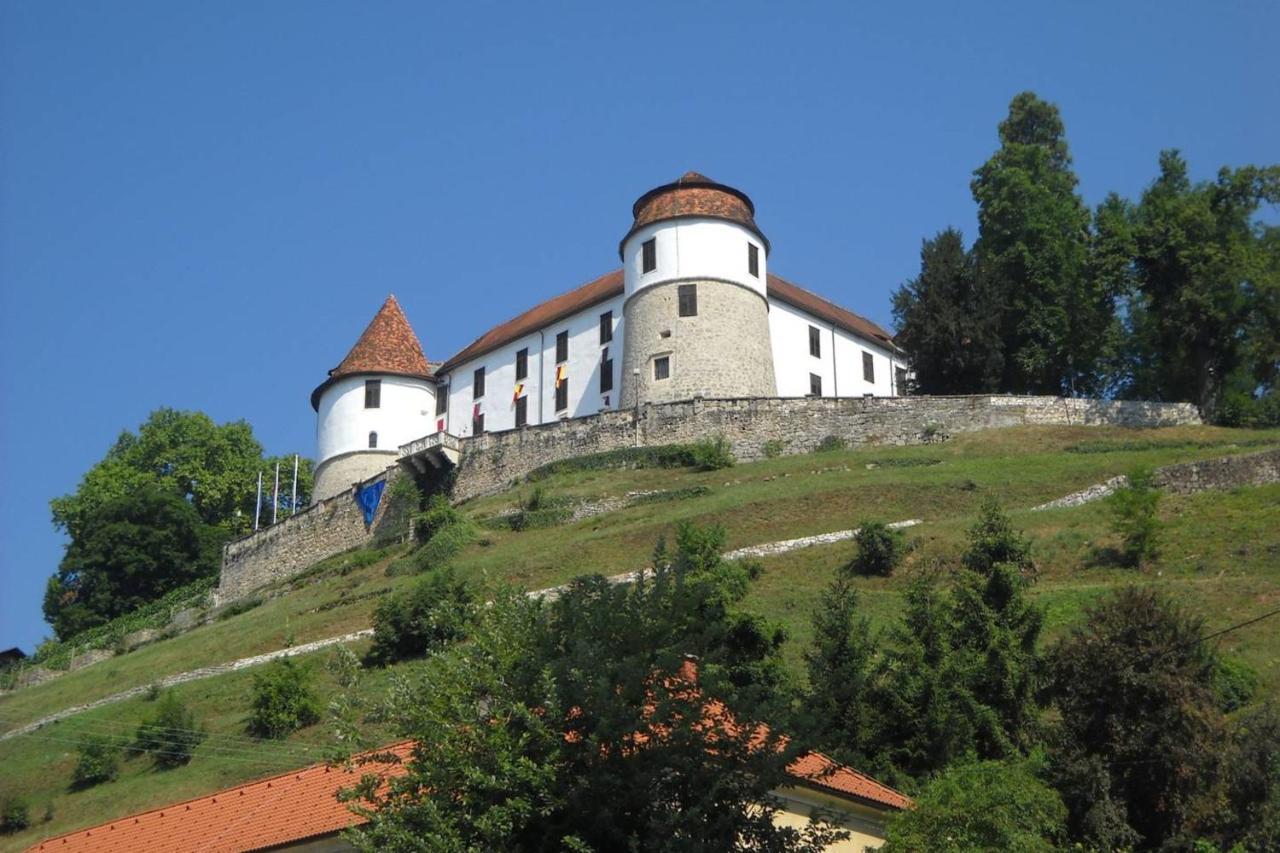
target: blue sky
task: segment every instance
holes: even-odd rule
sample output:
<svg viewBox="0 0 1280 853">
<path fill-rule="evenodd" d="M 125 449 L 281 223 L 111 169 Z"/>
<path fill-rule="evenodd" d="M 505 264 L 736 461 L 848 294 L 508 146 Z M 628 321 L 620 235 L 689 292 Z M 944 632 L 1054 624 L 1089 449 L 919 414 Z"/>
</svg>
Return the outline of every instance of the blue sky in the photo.
<svg viewBox="0 0 1280 853">
<path fill-rule="evenodd" d="M 219 421 L 247 418 L 270 452 L 314 451 L 314 423 L 308 393 L 343 356 L 388 292 L 396 292 L 432 359 L 445 358 L 496 322 L 612 268 L 634 198 L 692 168 L 749 192 L 773 247 L 770 268 L 886 325 L 891 291 L 917 271 L 920 240 L 949 225 L 975 232 L 969 175 L 996 147 L 996 127 L 1014 93 L 1030 88 L 1062 108 L 1083 196 L 1091 206 L 1112 190 L 1134 197 L 1153 176 L 1160 148 L 1181 147 L 1197 177 L 1210 178 L 1220 166 L 1274 162 L 1280 152 L 1280 75 L 1273 50 L 1280 9 L 1275 3 L 647 4 L 16 2 L 0 4 L 0 473 L 0 646 L 33 646 L 46 632 L 39 601 L 64 544 L 49 522 L 48 499 L 70 491 L 123 428 L 134 428 L 159 405 L 204 410 Z"/>
</svg>

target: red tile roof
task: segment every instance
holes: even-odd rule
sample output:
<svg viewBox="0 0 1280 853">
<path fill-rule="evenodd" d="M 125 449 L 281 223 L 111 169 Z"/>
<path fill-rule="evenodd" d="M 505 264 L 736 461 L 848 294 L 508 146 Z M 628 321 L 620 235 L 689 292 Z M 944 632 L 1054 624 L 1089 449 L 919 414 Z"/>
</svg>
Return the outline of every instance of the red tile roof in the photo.
<svg viewBox="0 0 1280 853">
<path fill-rule="evenodd" d="M 354 786 L 367 773 L 395 776 L 404 772 L 404 764 L 355 764 L 351 771 L 319 764 L 113 821 L 102 825 L 56 837 L 32 847 L 31 851 L 93 851 L 97 853 L 178 853 L 184 851 L 219 853 L 256 850 L 333 833 L 365 821 L 336 799 L 338 790 Z M 392 753 L 404 762 L 411 754 L 413 743 L 407 741 L 384 747 L 376 753 Z"/>
<path fill-rule="evenodd" d="M 696 172 L 689 171 L 675 181 L 649 190 L 636 201 L 633 207 L 634 224 L 619 244 L 620 257 L 626 242 L 636 230 L 655 222 L 683 217 L 697 216 L 727 219 L 745 226 L 757 234 L 769 251 L 769 242 L 754 220 L 754 205 L 746 194 L 732 187 L 718 183 Z"/>
<path fill-rule="evenodd" d="M 443 363 L 436 372 L 443 375 L 470 359 L 492 351 L 586 308 L 620 295 L 624 292 L 623 270 L 617 269 L 573 290 L 555 297 L 491 329 Z M 879 325 L 771 273 L 767 277 L 767 289 L 769 295 L 803 310 L 838 327 L 892 348 L 892 336 Z"/>
<path fill-rule="evenodd" d="M 394 295 L 389 296 L 348 354 L 338 366 L 330 371 L 327 379 L 312 392 L 311 401 L 313 408 L 317 410 L 320 396 L 325 388 L 341 377 L 358 374 L 385 374 L 429 378 L 431 372 L 421 345 Z"/>
</svg>

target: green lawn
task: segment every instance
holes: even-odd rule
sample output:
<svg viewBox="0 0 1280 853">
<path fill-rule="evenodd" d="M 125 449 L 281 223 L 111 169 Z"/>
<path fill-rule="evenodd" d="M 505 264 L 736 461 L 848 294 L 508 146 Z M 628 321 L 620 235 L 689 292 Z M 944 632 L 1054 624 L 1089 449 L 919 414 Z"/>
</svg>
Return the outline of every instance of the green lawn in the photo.
<svg viewBox="0 0 1280 853">
<path fill-rule="evenodd" d="M 616 573 L 644 566 L 657 538 L 682 518 L 724 524 L 730 548 L 856 526 L 860 520 L 922 518 L 925 523 L 906 532 L 913 548 L 895 578 L 860 581 L 863 607 L 876 627 L 888 625 L 898 611 L 907 577 L 927 566 L 953 566 L 979 501 L 993 495 L 1011 510 L 1015 523 L 1032 538 L 1040 573 L 1033 595 L 1046 609 L 1049 642 L 1081 618 L 1082 609 L 1122 584 L 1145 583 L 1168 589 L 1216 630 L 1272 608 L 1280 598 L 1280 486 L 1163 499 L 1160 516 L 1166 523 L 1162 556 L 1151 570 L 1140 573 L 1099 564 L 1097 554 L 1113 543 L 1104 504 L 1035 513 L 1028 508 L 1144 464 L 1157 465 L 1256 450 L 1264 443 L 1280 444 L 1280 430 L 1252 431 L 1197 427 L 1144 430 L 1057 427 L 1012 429 L 969 434 L 939 445 L 842 451 L 776 459 L 718 471 L 642 470 L 565 473 L 539 484 L 552 496 L 603 497 L 639 490 L 707 486 L 706 495 L 624 509 L 569 525 L 520 532 L 486 531 L 456 559 L 457 569 L 486 587 L 509 582 L 532 590 L 588 572 Z M 20 792 L 30 805 L 35 828 L 0 840 L 0 849 L 16 849 L 48 836 L 309 763 L 330 735 L 323 723 L 278 744 L 257 744 L 243 734 L 250 672 L 237 672 L 180 686 L 176 692 L 196 709 L 211 734 L 189 766 L 166 772 L 153 771 L 145 758 L 128 760 L 118 781 L 76 793 L 68 791 L 75 741 L 92 732 L 130 735 L 151 705 L 142 697 L 85 713 L 31 735 L 0 743 L 0 796 Z M 291 591 L 247 612 L 0 698 L 0 731 L 55 711 L 179 672 L 368 627 L 371 610 L 382 597 L 412 579 L 384 574 L 394 552 L 368 566 L 344 570 L 342 558 L 333 559 Z M 747 604 L 785 625 L 790 639 L 784 652 L 798 674 L 810 616 L 821 590 L 854 549 L 848 542 L 768 558 Z M 1257 671 L 1267 695 L 1280 694 L 1280 629 L 1272 620 L 1222 638 L 1219 647 L 1239 656 Z M 510 493 L 467 503 L 465 511 L 480 517 L 513 506 L 532 490 L 526 485 Z M 326 698 L 338 689 L 322 665 L 333 653 L 328 650 L 308 656 Z M 384 670 L 369 676 L 370 691 L 388 678 Z M 54 810 L 49 823 L 40 823 L 48 805 Z M 1067 452 L 1085 443 L 1092 452 Z"/>
</svg>

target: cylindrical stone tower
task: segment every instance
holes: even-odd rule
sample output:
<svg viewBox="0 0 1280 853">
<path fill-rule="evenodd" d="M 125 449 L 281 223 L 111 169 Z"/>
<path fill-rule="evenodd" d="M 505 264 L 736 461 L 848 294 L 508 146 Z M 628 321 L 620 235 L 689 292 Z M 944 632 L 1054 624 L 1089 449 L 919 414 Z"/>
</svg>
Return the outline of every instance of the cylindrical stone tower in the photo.
<svg viewBox="0 0 1280 853">
<path fill-rule="evenodd" d="M 754 206 L 746 194 L 690 171 L 676 181 L 648 191 L 633 206 L 634 224 L 620 243 L 625 285 L 623 369 L 621 379 L 621 407 L 702 397 L 772 397 L 777 395 L 770 337 L 766 283 L 769 243 L 754 221 Z"/>
<path fill-rule="evenodd" d="M 324 500 L 396 464 L 399 446 L 433 432 L 436 385 L 419 341 L 394 296 L 389 296 L 349 354 L 311 394 L 311 403 L 317 414 L 317 454 L 313 500 Z"/>
</svg>

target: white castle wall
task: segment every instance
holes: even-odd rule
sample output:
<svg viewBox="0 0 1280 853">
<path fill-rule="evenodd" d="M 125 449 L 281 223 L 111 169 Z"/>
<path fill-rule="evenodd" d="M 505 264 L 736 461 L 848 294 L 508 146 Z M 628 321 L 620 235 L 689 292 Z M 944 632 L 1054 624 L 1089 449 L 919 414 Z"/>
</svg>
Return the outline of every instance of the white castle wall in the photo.
<svg viewBox="0 0 1280 853">
<path fill-rule="evenodd" d="M 767 260 L 765 248 L 759 237 L 749 229 L 734 222 L 715 218 L 689 217 L 656 222 L 640 229 L 628 238 L 623 250 L 625 294 L 629 297 L 646 287 L 679 279 L 718 279 L 742 285 L 766 296 Z M 656 269 L 647 273 L 642 273 L 642 245 L 651 238 L 656 238 Z M 748 267 L 748 243 L 758 246 L 759 276 L 750 275 Z"/>
<path fill-rule="evenodd" d="M 810 373 L 821 375 L 823 396 L 830 397 L 894 396 L 902 391 L 893 387 L 893 368 L 906 366 L 886 348 L 815 317 L 794 306 L 777 299 L 769 299 L 769 322 L 778 397 L 807 396 L 810 392 Z M 811 357 L 809 347 L 809 326 L 817 327 L 821 332 L 821 352 L 819 358 Z M 875 383 L 864 382 L 862 352 L 870 352 L 873 357 Z"/>
<path fill-rule="evenodd" d="M 450 388 L 445 431 L 464 438 L 472 434 L 472 416 L 477 402 L 485 416 L 485 430 L 490 431 L 513 429 L 515 424 L 514 390 L 516 353 L 522 348 L 529 348 L 528 376 L 524 381 L 529 425 L 554 422 L 562 416 L 555 409 L 556 335 L 565 330 L 569 332 L 567 417 L 580 417 L 617 407 L 620 391 L 623 333 L 622 296 L 602 301 L 514 342 L 460 364 L 447 375 Z M 613 361 L 613 391 L 603 393 L 599 391 L 602 347 L 600 343 L 600 315 L 611 310 L 613 317 L 613 341 L 607 345 Z M 478 401 L 473 394 L 474 371 L 481 366 L 486 367 L 485 394 Z M 434 431 L 437 419 L 433 418 L 427 432 Z"/>
</svg>

